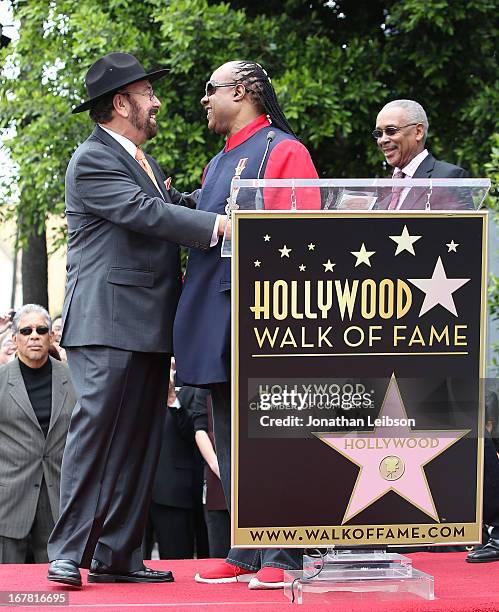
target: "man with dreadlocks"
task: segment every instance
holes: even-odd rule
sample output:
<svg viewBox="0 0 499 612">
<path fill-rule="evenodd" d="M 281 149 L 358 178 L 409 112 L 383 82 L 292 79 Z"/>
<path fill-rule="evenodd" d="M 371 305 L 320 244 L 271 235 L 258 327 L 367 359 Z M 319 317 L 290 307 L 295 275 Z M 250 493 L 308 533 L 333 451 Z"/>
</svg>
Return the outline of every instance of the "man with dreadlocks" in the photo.
<svg viewBox="0 0 499 612">
<path fill-rule="evenodd" d="M 207 113 L 208 129 L 226 137 L 225 148 L 209 162 L 204 172 L 198 208 L 207 211 L 224 212 L 235 169 L 243 167 L 241 178 L 318 178 L 317 173 L 307 149 L 299 142 L 279 105 L 270 79 L 260 65 L 246 61 L 233 61 L 220 66 L 212 75 L 201 102 Z M 191 249 L 186 277 L 174 325 L 174 348 L 178 375 L 184 383 L 211 387 L 216 447 L 225 496 L 230 509 L 231 396 L 230 389 L 230 259 L 220 257 L 220 245 L 205 254 Z M 284 584 L 284 569 L 300 568 L 302 550 L 293 549 L 231 549 L 225 562 L 220 562 L 214 569 L 195 575 L 198 582 L 216 583 L 249 582 L 249 588 L 282 588 Z M 319 190 L 307 199 L 306 208 L 320 208 Z M 288 197 L 286 203 L 273 202 L 273 207 L 290 207 Z M 275 137 L 268 138 L 272 130 Z"/>
</svg>

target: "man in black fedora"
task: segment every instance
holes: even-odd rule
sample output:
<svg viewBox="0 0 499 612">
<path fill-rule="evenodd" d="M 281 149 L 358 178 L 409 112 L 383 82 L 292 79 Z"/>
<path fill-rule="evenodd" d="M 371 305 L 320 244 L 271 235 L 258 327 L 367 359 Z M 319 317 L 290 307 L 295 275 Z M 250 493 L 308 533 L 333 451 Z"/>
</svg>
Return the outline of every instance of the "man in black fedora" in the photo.
<svg viewBox="0 0 499 612">
<path fill-rule="evenodd" d="M 156 117 L 161 105 L 152 88 L 152 83 L 167 74 L 165 69 L 147 73 L 132 54 L 110 53 L 94 63 L 85 77 L 88 99 L 74 109 L 73 113 L 89 110 L 91 119 L 97 124 L 91 136 L 74 152 L 66 173 L 66 212 L 68 227 L 67 278 L 62 320 L 63 326 L 61 344 L 66 350 L 78 402 L 72 415 L 62 467 L 60 515 L 48 542 L 49 569 L 48 580 L 81 586 L 79 567 L 90 568 L 88 582 L 172 582 L 172 572 L 150 570 L 143 565 L 141 545 L 161 439 L 161 415 L 167 401 L 173 319 L 180 290 L 181 275 L 178 243 L 205 250 L 217 243 L 225 221 L 213 213 L 191 210 L 195 201 L 165 187 L 165 176 L 156 162 L 139 148 L 157 133 Z"/>
</svg>

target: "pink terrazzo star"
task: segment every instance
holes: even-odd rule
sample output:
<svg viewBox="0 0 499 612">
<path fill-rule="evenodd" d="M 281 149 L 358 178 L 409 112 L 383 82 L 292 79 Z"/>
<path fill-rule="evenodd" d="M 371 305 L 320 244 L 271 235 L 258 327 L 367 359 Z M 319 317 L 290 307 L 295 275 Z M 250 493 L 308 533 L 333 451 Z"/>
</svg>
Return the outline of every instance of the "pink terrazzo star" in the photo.
<svg viewBox="0 0 499 612">
<path fill-rule="evenodd" d="M 342 525 L 388 492 L 393 491 L 437 521 L 439 519 L 423 467 L 463 437 L 470 430 L 454 431 L 417 431 L 404 424 L 395 426 L 382 424 L 376 426 L 372 432 L 351 432 L 347 434 L 317 433 L 317 437 L 360 467 L 356 482 L 342 522 Z M 395 377 L 392 375 L 378 419 L 384 422 L 389 418 L 394 419 L 408 419 Z"/>
</svg>

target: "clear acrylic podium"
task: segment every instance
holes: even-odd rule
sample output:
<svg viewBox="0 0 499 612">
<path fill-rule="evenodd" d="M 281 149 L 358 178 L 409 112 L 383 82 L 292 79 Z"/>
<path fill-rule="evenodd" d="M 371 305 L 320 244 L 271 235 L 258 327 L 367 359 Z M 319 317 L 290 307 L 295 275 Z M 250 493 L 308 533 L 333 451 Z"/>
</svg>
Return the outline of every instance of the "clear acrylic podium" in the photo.
<svg viewBox="0 0 499 612">
<path fill-rule="evenodd" d="M 265 211 L 277 210 L 286 211 L 324 210 L 346 212 L 371 210 L 376 211 L 386 211 L 390 213 L 418 211 L 440 211 L 459 212 L 477 210 L 482 207 L 491 184 L 489 179 L 294 179 L 242 179 L 234 176 L 231 187 L 231 193 L 226 206 L 226 211 L 229 216 L 234 210 Z M 222 257 L 230 257 L 231 252 L 230 239 L 224 235 L 222 247 Z M 401 190 L 398 207 L 391 211 L 390 204 L 394 189 Z"/>
<path fill-rule="evenodd" d="M 331 179 L 319 180 L 297 179 L 273 180 L 241 179 L 235 176 L 226 209 L 229 218 L 236 211 L 294 211 L 298 213 L 306 211 L 336 211 L 340 214 L 373 211 L 396 215 L 436 211 L 440 213 L 464 213 L 477 210 L 483 206 L 490 184 L 489 179 Z M 433 577 L 413 567 L 411 558 L 386 550 L 382 545 L 377 548 L 359 545 L 348 549 L 344 547 L 328 548 L 326 552 L 303 555 L 303 569 L 284 572 L 287 585 L 284 592 L 291 602 L 299 604 L 343 601 L 346 605 L 353 600 L 386 600 L 416 598 L 434 600 L 434 582 Z M 231 238 L 228 234 L 223 240 L 222 257 L 231 257 Z M 400 195 L 397 206 L 393 207 L 393 189 L 399 189 Z"/>
<path fill-rule="evenodd" d="M 303 570 L 285 571 L 285 579 L 287 583 L 284 594 L 294 603 L 323 603 L 344 601 L 346 605 L 351 600 L 398 600 L 416 597 L 428 600 L 434 600 L 434 577 L 412 567 L 412 559 L 406 556 L 381 550 L 370 550 L 359 547 L 350 549 L 329 549 L 325 555 L 319 556 L 303 555 Z"/>
</svg>

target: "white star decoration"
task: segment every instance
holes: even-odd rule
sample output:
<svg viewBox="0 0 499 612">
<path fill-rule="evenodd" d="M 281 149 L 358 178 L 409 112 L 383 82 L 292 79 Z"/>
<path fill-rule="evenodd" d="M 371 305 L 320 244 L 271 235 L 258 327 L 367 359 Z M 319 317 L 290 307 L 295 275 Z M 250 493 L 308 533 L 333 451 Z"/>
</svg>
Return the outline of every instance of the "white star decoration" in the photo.
<svg viewBox="0 0 499 612">
<path fill-rule="evenodd" d="M 447 276 L 440 257 L 438 257 L 431 279 L 406 279 L 426 294 L 419 315 L 421 316 L 439 304 L 457 317 L 457 311 L 451 294 L 468 282 L 470 278 L 448 278 Z"/>
<path fill-rule="evenodd" d="M 452 239 L 451 242 L 446 244 L 446 245 L 448 248 L 448 252 L 454 251 L 452 252 L 457 252 L 457 248 L 459 245 L 459 243 L 455 243 Z"/>
<path fill-rule="evenodd" d="M 302 265 L 299 266 L 299 270 L 302 272 L 306 270 L 306 266 L 302 264 Z"/>
<path fill-rule="evenodd" d="M 332 273 L 333 271 L 333 269 L 336 264 L 331 262 L 331 261 L 329 258 L 327 262 L 322 264 L 325 268 L 325 272 L 331 271 Z"/>
<path fill-rule="evenodd" d="M 267 235 L 263 236 L 265 242 L 266 242 L 270 241 L 271 237 L 270 235 L 266 234 Z"/>
<path fill-rule="evenodd" d="M 355 266 L 356 267 L 362 263 L 364 263 L 371 268 L 370 257 L 375 254 L 375 251 L 367 251 L 364 243 L 362 243 L 360 250 L 355 252 L 350 253 L 356 257 L 356 261 Z"/>
<path fill-rule="evenodd" d="M 399 254 L 405 250 L 414 255 L 415 255 L 413 244 L 422 237 L 420 236 L 412 236 L 410 235 L 406 225 L 404 225 L 401 235 L 389 235 L 390 238 L 398 244 L 396 249 L 395 256 Z"/>
<path fill-rule="evenodd" d="M 260 267 L 261 265 L 261 261 L 257 260 L 254 261 L 254 266 L 256 267 Z"/>
<path fill-rule="evenodd" d="M 281 258 L 286 257 L 290 258 L 289 257 L 289 253 L 293 250 L 286 247 L 288 246 L 284 245 L 282 249 L 278 249 L 281 254 Z"/>
<path fill-rule="evenodd" d="M 309 244 L 308 245 L 308 249 L 309 251 L 313 251 L 315 248 L 315 244 L 311 243 Z"/>
</svg>

